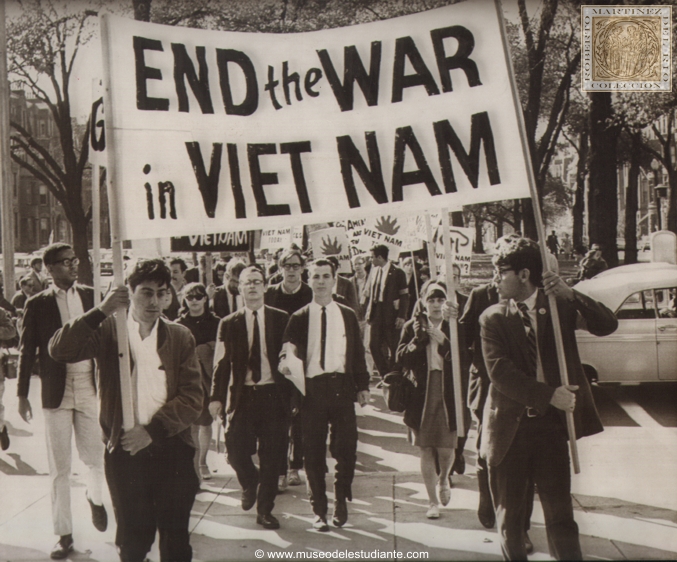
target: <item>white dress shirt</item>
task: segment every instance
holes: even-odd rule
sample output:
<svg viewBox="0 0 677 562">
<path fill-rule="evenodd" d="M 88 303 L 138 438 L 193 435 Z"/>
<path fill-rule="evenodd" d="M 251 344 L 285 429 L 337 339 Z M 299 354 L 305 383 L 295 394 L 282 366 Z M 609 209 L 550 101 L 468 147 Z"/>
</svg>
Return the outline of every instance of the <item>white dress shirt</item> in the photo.
<svg viewBox="0 0 677 562">
<path fill-rule="evenodd" d="M 134 319 L 130 311 L 127 320 L 130 349 L 134 364 L 132 373 L 136 410 L 136 421 L 141 425 L 147 425 L 151 420 L 153 416 L 167 401 L 167 386 L 166 373 L 161 363 L 157 350 L 157 339 L 158 319 L 155 323 L 149 336 L 142 340 L 140 333 L 140 325 Z"/>
<path fill-rule="evenodd" d="M 306 362 L 306 377 L 311 378 L 326 373 L 340 372 L 345 374 L 346 348 L 346 331 L 342 312 L 334 300 L 326 306 L 327 326 L 325 349 L 325 365 L 323 369 L 320 364 L 321 352 L 321 316 L 322 306 L 313 301 L 309 305 L 309 319 L 308 342 Z"/>
<path fill-rule="evenodd" d="M 52 286 L 59 310 L 62 325 L 75 318 L 84 314 L 84 308 L 79 294 L 76 288 L 75 282 L 67 291 L 59 288 L 55 285 Z M 92 375 L 93 371 L 93 361 L 89 359 L 75 363 L 68 363 L 66 366 L 67 375 L 84 374 Z"/>
</svg>

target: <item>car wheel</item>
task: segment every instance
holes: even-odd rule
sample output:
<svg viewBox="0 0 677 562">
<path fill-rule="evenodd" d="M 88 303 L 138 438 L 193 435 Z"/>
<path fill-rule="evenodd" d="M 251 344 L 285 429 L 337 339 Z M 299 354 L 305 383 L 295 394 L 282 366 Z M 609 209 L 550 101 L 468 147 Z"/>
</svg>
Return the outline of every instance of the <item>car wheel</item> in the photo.
<svg viewBox="0 0 677 562">
<path fill-rule="evenodd" d="M 595 369 L 589 365 L 583 365 L 583 369 L 586 376 L 588 380 L 591 385 L 596 384 L 597 384 L 598 380 L 598 375 Z"/>
</svg>

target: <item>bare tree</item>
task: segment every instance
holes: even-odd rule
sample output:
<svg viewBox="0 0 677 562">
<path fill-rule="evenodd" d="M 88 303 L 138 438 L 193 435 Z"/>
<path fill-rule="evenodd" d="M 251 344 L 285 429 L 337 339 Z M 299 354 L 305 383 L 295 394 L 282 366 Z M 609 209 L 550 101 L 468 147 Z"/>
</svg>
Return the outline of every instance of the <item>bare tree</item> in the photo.
<svg viewBox="0 0 677 562">
<path fill-rule="evenodd" d="M 23 3 L 23 13 L 8 25 L 8 69 L 13 86 L 23 89 L 49 110 L 57 130 L 58 146 L 45 146 L 28 126 L 15 119 L 11 121 L 11 155 L 13 160 L 45 185 L 61 204 L 73 231 L 73 248 L 80 261 L 79 278 L 85 283 L 92 283 L 92 269 L 89 261 L 87 232 L 91 216 L 91 208 L 83 208 L 83 176 L 88 156 L 87 126 L 81 139 L 75 138 L 74 122 L 71 112 L 70 87 L 75 60 L 81 47 L 89 40 L 95 30 L 88 23 L 95 12 L 86 10 L 73 12 L 51 0 L 33 0 Z"/>
</svg>

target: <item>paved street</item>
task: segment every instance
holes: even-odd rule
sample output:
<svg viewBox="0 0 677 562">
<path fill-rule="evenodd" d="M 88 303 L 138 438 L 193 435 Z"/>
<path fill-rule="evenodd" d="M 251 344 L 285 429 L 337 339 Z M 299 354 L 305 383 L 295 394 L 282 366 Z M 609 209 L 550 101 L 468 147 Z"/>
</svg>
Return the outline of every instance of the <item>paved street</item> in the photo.
<svg viewBox="0 0 677 562">
<path fill-rule="evenodd" d="M 377 389 L 359 419 L 358 472 L 348 526 L 320 534 L 309 529 L 312 518 L 304 487 L 293 487 L 278 497 L 274 512 L 281 520 L 282 530 L 266 532 L 256 525 L 254 512 L 242 512 L 239 503 L 240 490 L 232 471 L 221 455 L 210 452 L 209 464 L 214 471 L 214 479 L 203 484 L 193 509 L 192 540 L 195 561 L 253 560 L 257 549 L 274 552 L 357 550 L 376 551 L 427 552 L 429 560 L 500 560 L 496 531 L 483 529 L 475 515 L 478 498 L 474 469 L 473 432 L 466 449 L 467 469 L 464 476 L 455 475 L 451 501 L 436 522 L 425 519 L 426 496 L 420 475 L 417 449 L 408 444 L 400 415 L 389 413 Z M 603 434 L 579 441 L 582 473 L 573 477 L 574 503 L 586 559 L 675 559 L 677 555 L 677 384 L 659 386 L 594 388 L 594 394 L 606 429 Z M 36 418 L 28 425 L 16 413 L 16 380 L 8 381 L 4 399 L 12 442 L 10 450 L 0 453 L 0 561 L 47 560 L 55 540 L 52 531 L 42 412 L 39 407 L 39 381 L 34 377 L 30 396 Z M 108 531 L 99 534 L 91 524 L 82 475 L 83 465 L 76 461 L 72 481 L 75 551 L 70 560 L 116 561 L 112 509 L 107 494 L 105 500 L 111 520 Z M 532 560 L 549 559 L 541 506 L 536 502 L 530 535 L 536 547 Z M 160 560 L 156 547 L 149 558 Z"/>
</svg>

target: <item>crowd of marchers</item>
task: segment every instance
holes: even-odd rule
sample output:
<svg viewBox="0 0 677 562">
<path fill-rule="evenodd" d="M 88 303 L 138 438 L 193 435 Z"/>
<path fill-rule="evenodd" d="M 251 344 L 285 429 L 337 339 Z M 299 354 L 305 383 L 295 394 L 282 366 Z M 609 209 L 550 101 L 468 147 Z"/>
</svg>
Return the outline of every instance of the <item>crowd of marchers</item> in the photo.
<svg viewBox="0 0 677 562">
<path fill-rule="evenodd" d="M 95 528 L 105 531 L 109 520 L 102 498 L 104 475 L 114 507 L 117 547 L 121 561 L 145 561 L 158 531 L 161 560 L 192 560 L 188 518 L 201 481 L 213 477 L 208 462 L 215 420 L 223 427 L 226 456 L 241 486 L 241 508 L 247 511 L 256 506 L 256 523 L 267 530 L 281 527 L 274 513 L 276 495 L 306 479 L 316 532 L 346 525 L 356 463 L 358 435 L 354 404 L 367 405 L 372 385 L 400 395 L 409 441 L 420 449 L 421 472 L 429 500 L 426 518 L 440 518 L 439 506 L 450 503 L 452 472 L 464 473 L 465 432 L 458 431 L 456 419 L 477 423 L 478 519 L 485 528 L 498 527 L 502 552 L 506 560 L 524 560 L 533 547 L 528 535 L 535 489 L 543 506 L 551 556 L 561 560 L 583 559 L 572 506 L 566 414 L 572 412 L 577 438 L 603 431 L 579 357 L 574 332 L 581 318 L 590 332 L 603 337 L 616 329 L 617 321 L 610 309 L 571 288 L 550 266 L 544 269 L 538 244 L 516 234 L 499 239 L 493 253 L 494 278 L 487 284 L 473 288 L 468 298 L 458 291 L 461 270 L 454 266 L 452 284 L 410 255 L 393 261 L 385 245 L 353 257 L 349 274 L 338 272 L 346 266 L 331 257 L 311 260 L 296 245 L 282 250 L 263 264 L 234 258 L 207 271 L 205 258 L 190 269 L 182 258 L 139 259 L 127 272 L 125 285 L 111 288 L 96 307 L 93 289 L 77 283 L 78 259 L 69 244 L 52 244 L 20 284 L 22 290 L 15 299 L 19 313 L 0 310 L 0 340 L 19 347 L 18 381 L 19 413 L 26 422 L 33 418 L 29 390 L 33 373 L 40 377 L 50 481 L 53 529 L 58 538 L 50 558 L 65 559 L 73 550 L 70 481 L 73 433 L 81 460 L 89 467 L 86 492 Z M 131 369 L 133 427 L 124 424 L 116 316 L 125 314 Z M 570 384 L 561 383 L 551 311 L 552 302 L 557 306 Z M 327 446 L 335 464 L 332 515 L 326 491 Z M 0 444 L 6 449 L 10 442 L 0 414 Z M 461 374 L 453 372 L 452 349 L 458 349 Z M 451 333 L 458 333 L 458 346 L 450 344 Z"/>
</svg>

